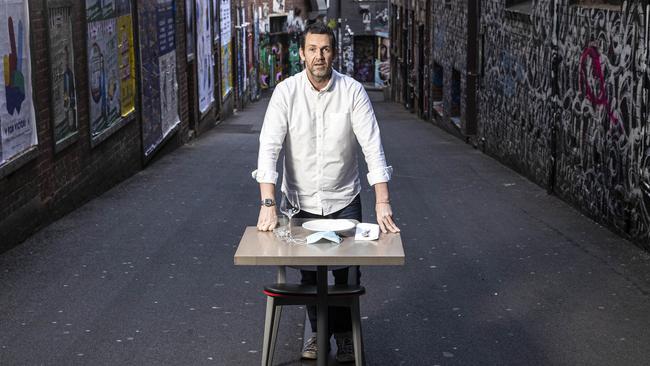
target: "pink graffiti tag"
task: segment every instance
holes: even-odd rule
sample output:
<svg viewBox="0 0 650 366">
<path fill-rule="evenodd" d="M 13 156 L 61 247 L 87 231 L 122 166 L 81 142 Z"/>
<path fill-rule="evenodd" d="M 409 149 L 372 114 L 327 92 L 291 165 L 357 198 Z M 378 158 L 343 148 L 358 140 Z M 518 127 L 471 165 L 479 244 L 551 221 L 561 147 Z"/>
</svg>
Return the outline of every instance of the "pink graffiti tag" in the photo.
<svg viewBox="0 0 650 366">
<path fill-rule="evenodd" d="M 623 130 L 623 123 L 616 117 L 611 108 L 607 93 L 605 79 L 601 64 L 600 54 L 595 46 L 589 46 L 583 52 L 580 61 L 580 86 L 582 91 L 590 102 L 597 106 L 605 106 L 607 112 L 611 123 L 614 125 L 618 125 L 620 121 L 620 126 Z M 598 83 L 599 94 L 596 96 L 587 79 L 587 60 L 591 59 L 591 72 L 592 76 Z"/>
</svg>

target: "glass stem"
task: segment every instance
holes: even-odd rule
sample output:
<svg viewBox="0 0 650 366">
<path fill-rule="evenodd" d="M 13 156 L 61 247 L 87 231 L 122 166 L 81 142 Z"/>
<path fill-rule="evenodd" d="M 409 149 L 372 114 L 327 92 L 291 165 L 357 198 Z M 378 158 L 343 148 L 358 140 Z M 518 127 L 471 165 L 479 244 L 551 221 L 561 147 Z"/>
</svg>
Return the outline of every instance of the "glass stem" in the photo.
<svg viewBox="0 0 650 366">
<path fill-rule="evenodd" d="M 292 238 L 292 231 L 291 220 L 291 216 L 288 216 L 288 232 L 289 238 Z"/>
</svg>

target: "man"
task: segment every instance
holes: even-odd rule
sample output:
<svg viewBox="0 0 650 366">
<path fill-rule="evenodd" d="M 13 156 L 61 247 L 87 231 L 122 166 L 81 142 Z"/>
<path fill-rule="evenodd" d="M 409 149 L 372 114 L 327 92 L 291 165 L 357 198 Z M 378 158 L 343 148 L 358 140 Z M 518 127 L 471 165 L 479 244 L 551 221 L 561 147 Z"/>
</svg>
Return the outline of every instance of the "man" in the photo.
<svg viewBox="0 0 650 366">
<path fill-rule="evenodd" d="M 332 70 L 332 63 L 336 55 L 336 43 L 333 31 L 321 22 L 306 26 L 300 45 L 299 53 L 306 69 L 277 85 L 270 100 L 260 136 L 258 168 L 252 175 L 259 182 L 262 202 L 257 227 L 261 231 L 272 231 L 277 225 L 275 205 L 275 185 L 278 176 L 276 165 L 280 150 L 284 147 L 285 151 L 282 191 L 298 190 L 301 210 L 295 217 L 324 218 L 347 218 L 361 221 L 360 183 L 357 159 L 357 141 L 361 146 L 369 171 L 367 179 L 375 191 L 377 221 L 383 233 L 400 231 L 393 221 L 387 182 L 391 179 L 392 168 L 386 165 L 377 122 L 369 99 L 362 85 L 353 79 Z M 329 332 L 334 334 L 338 347 L 337 358 L 339 362 L 354 362 L 349 308 L 329 307 Z M 308 314 L 314 335 L 305 343 L 302 354 L 303 358 L 315 359 L 317 355 L 316 338 L 316 307 L 308 306 Z M 337 284 L 348 283 L 349 267 L 332 271 Z M 302 284 L 316 284 L 316 272 L 301 270 Z M 357 267 L 355 283 L 359 284 L 360 274 Z"/>
</svg>

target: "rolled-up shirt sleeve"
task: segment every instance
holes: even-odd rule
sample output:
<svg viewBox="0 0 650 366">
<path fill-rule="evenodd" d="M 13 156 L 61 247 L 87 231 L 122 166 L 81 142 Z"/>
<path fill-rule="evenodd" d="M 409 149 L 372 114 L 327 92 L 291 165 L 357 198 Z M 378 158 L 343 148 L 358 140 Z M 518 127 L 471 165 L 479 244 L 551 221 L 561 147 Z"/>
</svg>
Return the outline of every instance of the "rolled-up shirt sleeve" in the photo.
<svg viewBox="0 0 650 366">
<path fill-rule="evenodd" d="M 387 166 L 382 144 L 379 127 L 369 98 L 363 87 L 359 87 L 354 94 L 353 110 L 351 114 L 351 119 L 353 130 L 362 149 L 369 172 L 367 176 L 368 182 L 372 186 L 378 183 L 388 182 L 391 178 L 393 170 L 392 166 Z"/>
<path fill-rule="evenodd" d="M 274 91 L 269 103 L 265 116 L 259 139 L 260 145 L 259 149 L 257 169 L 252 172 L 252 177 L 259 183 L 269 183 L 276 184 L 279 175 L 276 169 L 277 161 L 286 136 L 288 119 L 284 93 L 284 89 L 280 83 Z"/>
</svg>

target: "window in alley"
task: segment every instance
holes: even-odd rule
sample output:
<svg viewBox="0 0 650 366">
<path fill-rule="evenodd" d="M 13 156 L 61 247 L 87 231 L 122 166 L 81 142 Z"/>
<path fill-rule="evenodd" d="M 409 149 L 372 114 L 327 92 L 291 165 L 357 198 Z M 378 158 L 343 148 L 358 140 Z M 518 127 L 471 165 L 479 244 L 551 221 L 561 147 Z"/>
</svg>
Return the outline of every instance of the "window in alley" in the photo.
<svg viewBox="0 0 650 366">
<path fill-rule="evenodd" d="M 443 116 L 444 106 L 444 69 L 439 63 L 434 63 L 432 73 L 432 106 L 434 113 L 441 117 Z"/>
<path fill-rule="evenodd" d="M 522 21 L 530 21 L 530 15 L 532 14 L 534 6 L 533 0 L 506 0 L 506 15 Z"/>
<path fill-rule="evenodd" d="M 622 9 L 622 5 L 625 0 L 571 0 L 569 4 L 582 7 L 592 8 L 596 8 L 612 10 L 619 11 Z"/>
<path fill-rule="evenodd" d="M 451 105 L 450 116 L 451 120 L 456 126 L 456 127 L 460 128 L 461 104 L 461 75 L 459 71 L 454 68 L 452 74 L 451 97 Z"/>
<path fill-rule="evenodd" d="M 512 11 L 517 11 L 530 14 L 532 12 L 533 6 L 533 0 L 506 0 L 506 6 L 507 10 Z"/>
<path fill-rule="evenodd" d="M 287 31 L 287 16 L 281 15 L 271 15 L 270 17 L 269 15 L 270 27 L 270 33 L 273 34 L 282 33 Z"/>
</svg>

